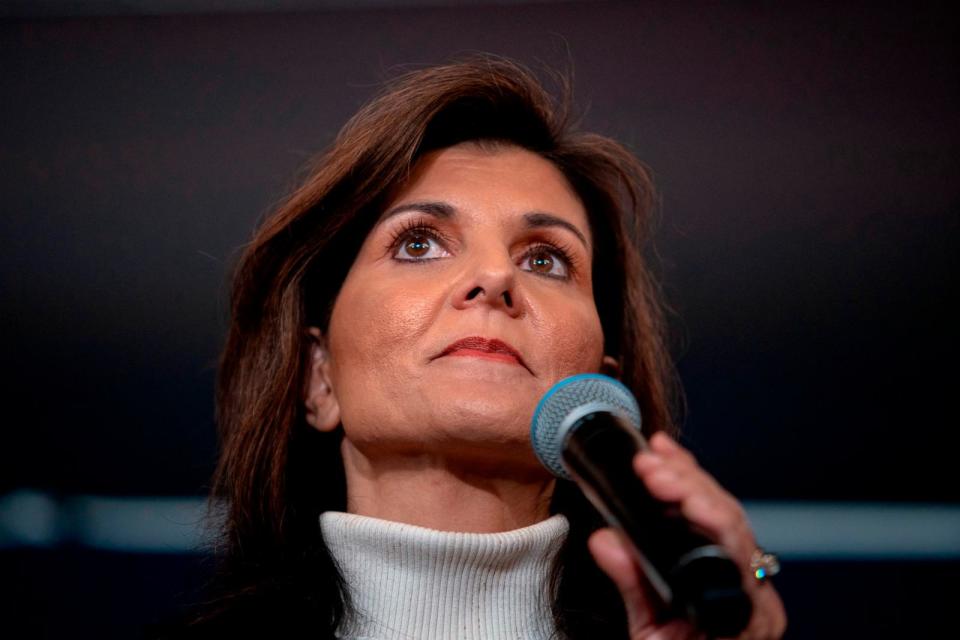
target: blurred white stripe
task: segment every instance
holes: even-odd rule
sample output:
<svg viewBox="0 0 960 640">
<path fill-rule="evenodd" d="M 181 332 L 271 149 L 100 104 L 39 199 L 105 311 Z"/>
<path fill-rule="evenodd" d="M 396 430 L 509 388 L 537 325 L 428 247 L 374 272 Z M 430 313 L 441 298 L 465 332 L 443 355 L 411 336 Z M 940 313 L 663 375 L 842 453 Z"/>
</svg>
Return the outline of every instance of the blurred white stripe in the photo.
<svg viewBox="0 0 960 640">
<path fill-rule="evenodd" d="M 932 559 L 945 558 L 960 559 L 960 505 L 904 503 L 859 503 L 751 502 L 746 504 L 749 517 L 761 545 L 792 559 Z"/>
<path fill-rule="evenodd" d="M 202 553 L 209 538 L 210 523 L 206 519 L 207 501 L 198 497 L 114 497 L 72 496 L 59 500 L 39 492 L 22 490 L 0 497 L 0 549 L 19 547 L 51 547 L 61 545 L 74 545 L 112 551 L 139 553 Z"/>
<path fill-rule="evenodd" d="M 58 529 L 59 507 L 54 499 L 42 493 L 30 491 L 17 491 L 0 498 L 0 549 L 12 546 L 48 546 L 56 544 L 61 536 Z"/>
<path fill-rule="evenodd" d="M 758 539 L 765 548 L 777 552 L 783 559 L 808 560 L 960 559 L 960 505 L 902 503 L 828 503 L 751 501 L 745 505 Z M 96 549 L 132 553 L 203 553 L 210 538 L 210 521 L 206 520 L 207 504 L 205 499 L 190 497 L 152 497 L 132 498 L 73 496 L 58 500 L 44 493 L 23 490 L 0 497 L 0 549 L 27 547 L 49 547 L 72 544 Z"/>
<path fill-rule="evenodd" d="M 69 500 L 71 522 L 76 539 L 83 545 L 100 549 L 134 552 L 180 553 L 192 551 L 201 551 L 204 544 L 206 501 L 201 498 L 110 498 L 85 496 Z"/>
</svg>

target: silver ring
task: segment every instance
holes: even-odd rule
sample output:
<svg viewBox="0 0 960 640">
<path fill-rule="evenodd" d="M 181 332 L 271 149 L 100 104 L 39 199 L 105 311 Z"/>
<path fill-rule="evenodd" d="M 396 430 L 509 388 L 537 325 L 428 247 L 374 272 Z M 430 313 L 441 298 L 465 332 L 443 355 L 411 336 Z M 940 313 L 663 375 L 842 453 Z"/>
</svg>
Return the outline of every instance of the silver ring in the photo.
<svg viewBox="0 0 960 640">
<path fill-rule="evenodd" d="M 776 554 L 770 553 L 758 547 L 752 554 L 750 562 L 750 568 L 753 576 L 758 582 L 763 583 L 769 578 L 777 575 L 780 571 L 781 567 L 779 559 Z"/>
</svg>

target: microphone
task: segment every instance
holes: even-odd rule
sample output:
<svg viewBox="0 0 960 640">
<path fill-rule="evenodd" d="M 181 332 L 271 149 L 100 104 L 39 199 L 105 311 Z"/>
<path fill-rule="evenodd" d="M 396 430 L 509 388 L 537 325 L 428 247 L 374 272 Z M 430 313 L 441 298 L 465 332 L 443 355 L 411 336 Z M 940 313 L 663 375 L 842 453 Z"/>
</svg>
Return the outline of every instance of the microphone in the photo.
<svg viewBox="0 0 960 640">
<path fill-rule="evenodd" d="M 678 505 L 659 501 L 651 495 L 633 470 L 632 459 L 648 446 L 640 431 L 641 417 L 637 402 L 629 390 L 617 380 L 600 374 L 583 374 L 566 378 L 555 384 L 538 403 L 531 424 L 531 438 L 534 450 L 541 463 L 557 477 L 575 481 L 589 500 L 608 522 L 622 533 L 642 569 L 670 616 L 687 618 L 693 625 L 712 637 L 736 637 L 745 628 L 752 614 L 752 603 L 743 590 L 741 572 L 726 552 L 681 515 Z"/>
</svg>

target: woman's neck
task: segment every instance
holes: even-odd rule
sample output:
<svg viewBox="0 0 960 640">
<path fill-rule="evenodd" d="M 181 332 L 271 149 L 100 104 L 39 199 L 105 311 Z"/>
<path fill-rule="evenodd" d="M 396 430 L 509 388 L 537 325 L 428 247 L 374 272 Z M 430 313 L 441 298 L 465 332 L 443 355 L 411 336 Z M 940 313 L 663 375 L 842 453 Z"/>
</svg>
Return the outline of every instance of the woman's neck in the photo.
<svg viewBox="0 0 960 640">
<path fill-rule="evenodd" d="M 347 510 L 351 513 L 445 531 L 488 533 L 514 530 L 542 521 L 549 517 L 549 505 L 556 481 L 540 470 L 520 471 L 511 468 L 509 475 L 504 464 L 464 464 L 461 459 L 453 460 L 441 455 L 428 454 L 368 457 L 345 440 L 342 448 L 347 484 Z"/>
</svg>

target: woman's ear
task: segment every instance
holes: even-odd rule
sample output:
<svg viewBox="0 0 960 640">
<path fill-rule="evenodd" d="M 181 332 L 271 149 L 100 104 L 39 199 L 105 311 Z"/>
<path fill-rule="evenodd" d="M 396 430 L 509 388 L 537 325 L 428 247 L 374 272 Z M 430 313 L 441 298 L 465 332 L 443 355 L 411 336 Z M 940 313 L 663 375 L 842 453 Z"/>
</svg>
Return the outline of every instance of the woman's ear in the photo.
<svg viewBox="0 0 960 640">
<path fill-rule="evenodd" d="M 620 380 L 621 370 L 618 360 L 608 355 L 604 355 L 601 364 L 599 373 Z"/>
<path fill-rule="evenodd" d="M 320 431 L 332 431 L 339 425 L 340 419 L 339 405 L 330 380 L 330 364 L 325 338 L 317 327 L 311 327 L 308 331 L 311 337 L 310 358 L 307 387 L 305 396 L 306 420 L 311 426 Z"/>
</svg>

